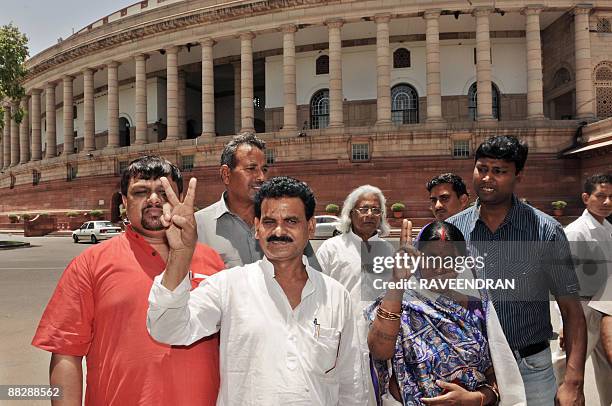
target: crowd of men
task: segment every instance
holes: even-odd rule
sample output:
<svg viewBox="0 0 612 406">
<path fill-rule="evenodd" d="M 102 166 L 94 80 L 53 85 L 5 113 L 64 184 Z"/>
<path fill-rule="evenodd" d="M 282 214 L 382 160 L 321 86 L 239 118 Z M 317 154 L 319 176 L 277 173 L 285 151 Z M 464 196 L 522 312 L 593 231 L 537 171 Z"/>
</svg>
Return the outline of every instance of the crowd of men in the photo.
<svg viewBox="0 0 612 406">
<path fill-rule="evenodd" d="M 162 158 L 148 155 L 131 162 L 121 176 L 121 195 L 131 224 L 124 234 L 86 250 L 67 266 L 42 317 L 32 345 L 51 352 L 50 383 L 63 386 L 63 399 L 52 401 L 57 405 L 82 405 L 83 356 L 87 364 L 85 405 L 375 405 L 380 401 L 375 394 L 367 337 L 370 326 L 363 315 L 362 274 L 361 248 L 371 243 L 383 255 L 393 255 L 395 250 L 384 238 L 390 231 L 384 194 L 377 186 L 363 185 L 348 195 L 342 208 L 338 235 L 324 242 L 315 253 L 309 242 L 315 228 L 315 196 L 306 183 L 286 176 L 268 179 L 264 142 L 251 133 L 235 136 L 223 149 L 219 173 L 226 190 L 217 202 L 194 214 L 196 180 L 191 178 L 185 191 L 179 168 Z M 528 261 L 523 268 L 501 256 L 488 256 L 485 269 L 488 278 L 524 278 L 516 292 L 522 300 L 510 300 L 501 292 L 489 292 L 521 375 L 528 405 L 583 405 L 585 357 L 590 356 L 596 369 L 597 383 L 602 406 L 612 404 L 612 226 L 606 218 L 612 214 L 612 174 L 593 175 L 586 180 L 582 197 L 586 210 L 565 232 L 558 221 L 516 198 L 516 190 L 523 177 L 528 147 L 514 137 L 500 136 L 484 141 L 476 153 L 473 180 L 477 202 L 470 207 L 466 185 L 460 177 L 450 173 L 436 176 L 426 185 L 434 218 L 457 226 L 474 252 L 482 248 L 478 242 L 561 242 L 566 251 L 562 256 L 593 259 L 593 253 L 575 252 L 566 240 L 588 242 L 597 249 L 599 269 L 604 269 L 603 283 L 580 290 L 583 282 L 570 262 Z M 548 295 L 556 300 L 563 323 L 561 352 L 552 356 L 549 343 L 553 335 Z M 404 221 L 402 233 L 412 228 L 411 222 Z"/>
</svg>

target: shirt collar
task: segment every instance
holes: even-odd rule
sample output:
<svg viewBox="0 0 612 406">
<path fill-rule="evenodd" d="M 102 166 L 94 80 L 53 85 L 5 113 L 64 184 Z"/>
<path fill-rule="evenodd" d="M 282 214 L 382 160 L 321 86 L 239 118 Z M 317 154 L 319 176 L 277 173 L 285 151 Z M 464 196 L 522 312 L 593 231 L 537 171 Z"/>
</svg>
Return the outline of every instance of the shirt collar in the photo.
<svg viewBox="0 0 612 406">
<path fill-rule="evenodd" d="M 165 268 L 165 262 L 157 252 L 154 247 L 149 244 L 142 235 L 135 231 L 131 225 L 127 225 L 126 229 L 124 234 L 130 244 L 133 244 L 133 246 L 138 247 L 144 253 L 150 254 L 152 257 L 156 258 L 157 263 L 163 268 Z"/>
<path fill-rule="evenodd" d="M 125 236 L 130 240 L 138 240 L 142 241 L 142 237 L 136 232 L 133 229 L 132 225 L 128 225 L 125 230 Z"/>
<path fill-rule="evenodd" d="M 603 224 L 598 222 L 596 218 L 586 209 L 585 209 L 582 214 L 589 229 L 594 230 L 600 228 L 605 229 L 612 228 L 612 226 L 605 218 Z"/>
<path fill-rule="evenodd" d="M 272 277 L 275 277 L 275 272 L 273 264 L 268 260 L 266 256 L 264 256 L 261 261 L 261 267 L 265 275 Z M 309 269 L 310 267 L 307 257 L 304 255 L 302 255 L 302 263 L 305 265 L 306 271 L 310 279 L 310 272 L 315 269 Z"/>
<path fill-rule="evenodd" d="M 506 224 L 509 224 L 514 227 L 520 230 L 526 230 L 526 224 L 522 224 L 522 222 L 517 221 L 523 214 L 527 207 L 527 205 L 523 203 L 513 195 L 512 200 L 511 206 L 505 218 L 500 227 Z M 475 203 L 469 210 L 471 210 L 470 215 L 470 232 L 473 230 L 477 222 L 480 218 L 480 212 L 481 204 L 478 198 Z"/>
<path fill-rule="evenodd" d="M 348 238 L 353 242 L 360 244 L 363 240 L 357 235 L 352 231 L 352 226 L 347 233 L 346 232 Z M 368 242 L 373 241 L 379 241 L 380 239 L 378 232 L 372 236 L 367 240 Z"/>
<path fill-rule="evenodd" d="M 301 298 L 302 300 L 315 292 L 315 279 L 318 275 L 318 271 L 317 271 L 309 265 L 307 257 L 304 254 L 302 257 L 302 262 L 305 266 L 305 268 L 308 278 L 302 292 Z M 266 278 L 275 278 L 275 272 L 273 264 L 264 256 L 260 262 L 263 273 Z"/>
<path fill-rule="evenodd" d="M 231 213 L 228 208 L 225 200 L 226 192 L 223 192 L 220 199 L 215 205 L 216 205 L 216 209 L 214 215 L 216 220 L 217 219 L 219 218 L 226 213 Z"/>
</svg>

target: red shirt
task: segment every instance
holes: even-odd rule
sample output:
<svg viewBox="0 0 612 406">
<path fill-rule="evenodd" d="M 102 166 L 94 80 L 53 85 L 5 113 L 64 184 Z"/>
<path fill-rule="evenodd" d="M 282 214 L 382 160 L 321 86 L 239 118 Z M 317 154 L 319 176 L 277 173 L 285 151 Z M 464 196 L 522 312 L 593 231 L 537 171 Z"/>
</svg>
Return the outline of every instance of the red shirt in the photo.
<svg viewBox="0 0 612 406">
<path fill-rule="evenodd" d="M 217 335 L 202 340 L 187 347 L 173 347 L 154 341 L 147 332 L 146 321 L 149 293 L 154 277 L 165 270 L 165 263 L 156 250 L 128 226 L 126 233 L 86 250 L 72 261 L 65 270 L 43 315 L 32 343 L 39 348 L 58 354 L 87 357 L 87 384 L 85 402 L 87 406 L 167 405 L 194 406 L 215 405 L 219 386 L 219 360 Z M 198 243 L 190 266 L 193 273 L 211 275 L 225 267 L 221 257 L 210 247 Z"/>
</svg>

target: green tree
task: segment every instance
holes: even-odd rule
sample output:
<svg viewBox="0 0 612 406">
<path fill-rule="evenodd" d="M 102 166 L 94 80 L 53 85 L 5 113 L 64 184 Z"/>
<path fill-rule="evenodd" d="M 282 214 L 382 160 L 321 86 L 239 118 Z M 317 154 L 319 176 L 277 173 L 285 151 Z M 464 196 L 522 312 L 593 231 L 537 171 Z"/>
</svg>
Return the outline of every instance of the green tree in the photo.
<svg viewBox="0 0 612 406">
<path fill-rule="evenodd" d="M 25 95 L 25 90 L 21 84 L 27 72 L 24 63 L 29 54 L 27 45 L 28 40 L 25 34 L 21 33 L 17 27 L 12 23 L 0 27 L 0 100 L 8 99 L 18 101 Z M 20 108 L 14 115 L 16 123 L 20 123 L 25 113 Z M 4 126 L 3 120 L 4 116 L 2 106 L 0 106 L 0 127 Z"/>
</svg>

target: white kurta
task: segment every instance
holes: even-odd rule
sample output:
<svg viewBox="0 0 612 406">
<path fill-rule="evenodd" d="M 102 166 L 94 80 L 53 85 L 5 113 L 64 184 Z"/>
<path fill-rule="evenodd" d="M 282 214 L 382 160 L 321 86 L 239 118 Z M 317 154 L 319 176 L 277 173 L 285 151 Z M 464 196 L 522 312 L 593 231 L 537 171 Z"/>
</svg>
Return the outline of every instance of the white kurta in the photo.
<svg viewBox="0 0 612 406">
<path fill-rule="evenodd" d="M 187 345 L 220 330 L 220 364 L 221 386 L 216 405 L 309 405 L 364 405 L 365 401 L 361 362 L 349 295 L 345 288 L 334 280 L 306 265 L 308 279 L 302 293 L 301 303 L 293 310 L 281 286 L 276 282 L 273 265 L 265 258 L 252 264 L 223 271 L 204 280 L 199 287 L 190 292 L 190 284 L 187 278 L 172 292 L 160 284 L 163 274 L 156 277 L 150 293 L 147 323 L 149 331 L 156 340 L 173 345 Z"/>
<path fill-rule="evenodd" d="M 353 232 L 349 231 L 325 241 L 319 248 L 316 253 L 322 272 L 338 281 L 349 291 L 361 347 L 362 361 L 364 368 L 364 386 L 368 389 L 369 405 L 376 405 L 369 365 L 369 352 L 367 340 L 369 325 L 362 311 L 376 298 L 369 299 L 362 293 L 362 274 L 369 264 L 363 264 L 361 251 L 363 240 Z M 369 260 L 375 256 L 392 256 L 395 252 L 392 245 L 376 235 L 367 240 L 371 245 L 368 254 Z"/>
</svg>

